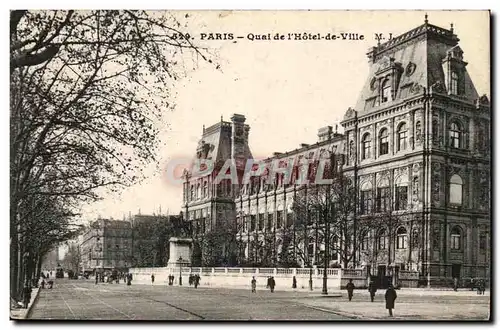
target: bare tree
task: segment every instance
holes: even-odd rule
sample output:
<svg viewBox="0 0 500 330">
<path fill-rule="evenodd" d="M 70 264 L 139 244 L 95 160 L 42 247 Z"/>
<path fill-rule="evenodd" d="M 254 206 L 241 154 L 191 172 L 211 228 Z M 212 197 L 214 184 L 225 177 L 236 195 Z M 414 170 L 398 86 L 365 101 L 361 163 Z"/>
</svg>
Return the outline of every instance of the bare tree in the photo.
<svg viewBox="0 0 500 330">
<path fill-rule="evenodd" d="M 21 211 L 34 195 L 57 197 L 57 205 L 65 205 L 71 209 L 98 198 L 103 187 L 109 187 L 113 191 L 142 179 L 142 171 L 147 164 L 155 161 L 158 144 L 158 124 L 164 111 L 174 108 L 168 101 L 168 86 L 182 74 L 186 57 L 211 61 L 206 56 L 206 51 L 195 46 L 187 34 L 181 32 L 184 27 L 172 14 L 142 11 L 23 11 L 11 11 L 10 21 L 11 117 L 10 200 L 11 278 L 19 279 L 22 272 L 22 253 L 29 228 L 26 212 Z M 12 280 L 11 295 L 17 296 L 19 280 Z"/>
</svg>

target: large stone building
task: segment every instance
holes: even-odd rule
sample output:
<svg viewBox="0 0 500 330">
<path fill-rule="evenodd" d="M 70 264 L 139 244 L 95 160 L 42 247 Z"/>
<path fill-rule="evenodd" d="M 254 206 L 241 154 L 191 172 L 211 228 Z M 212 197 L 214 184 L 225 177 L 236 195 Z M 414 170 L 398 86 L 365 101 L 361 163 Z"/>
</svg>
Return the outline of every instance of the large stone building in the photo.
<svg viewBox="0 0 500 330">
<path fill-rule="evenodd" d="M 82 235 L 80 248 L 81 260 L 83 271 L 102 271 L 115 269 L 125 269 L 131 266 L 132 254 L 132 236 L 131 223 L 128 221 L 117 220 L 99 219 L 90 224 L 89 229 Z"/>
<path fill-rule="evenodd" d="M 359 246 L 350 262 L 353 267 L 368 266 L 372 274 L 381 275 L 400 270 L 418 271 L 422 279 L 430 283 L 442 283 L 454 278 L 489 277 L 490 253 L 490 104 L 486 95 L 480 96 L 468 74 L 462 51 L 452 28 L 448 30 L 429 24 L 426 19 L 424 24 L 393 39 L 370 49 L 368 55 L 370 66 L 368 76 L 355 106 L 347 110 L 342 122 L 343 134 L 339 134 L 330 127 L 320 129 L 317 142 L 286 153 L 277 153 L 264 161 L 292 167 L 292 181 L 287 184 L 279 174 L 272 182 L 266 181 L 269 171 L 248 183 L 232 185 L 226 179 L 216 185 L 215 179 L 226 159 L 234 159 L 240 180 L 244 169 L 244 160 L 252 158 L 248 143 L 248 128 L 242 115 L 234 115 L 231 122 L 222 121 L 204 131 L 195 159 L 211 159 L 215 165 L 211 174 L 196 176 L 186 172 L 184 186 L 184 209 L 186 217 L 200 233 L 217 227 L 237 223 L 240 242 L 240 261 L 262 261 L 270 247 L 272 264 L 278 264 L 285 231 L 296 224 L 299 216 L 291 210 L 298 191 L 305 187 L 296 184 L 298 159 L 318 159 L 324 154 L 332 155 L 338 169 L 355 184 L 357 204 L 351 220 L 358 223 L 375 214 L 387 214 L 390 221 L 386 228 L 380 227 L 376 230 L 366 227 L 356 228 L 355 236 Z M 317 234 L 322 222 L 319 218 L 305 221 L 309 226 L 301 243 L 302 255 L 294 254 L 297 262 L 305 266 L 320 263 L 325 246 Z M 340 255 L 333 250 L 328 262 L 342 261 Z"/>
</svg>

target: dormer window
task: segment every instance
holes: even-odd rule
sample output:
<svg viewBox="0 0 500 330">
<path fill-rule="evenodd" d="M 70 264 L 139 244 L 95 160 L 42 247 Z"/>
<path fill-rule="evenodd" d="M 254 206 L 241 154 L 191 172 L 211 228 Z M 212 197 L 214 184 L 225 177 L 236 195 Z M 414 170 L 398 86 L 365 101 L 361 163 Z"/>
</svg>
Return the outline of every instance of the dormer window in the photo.
<svg viewBox="0 0 500 330">
<path fill-rule="evenodd" d="M 383 103 L 387 102 L 391 100 L 391 87 L 389 79 L 385 79 L 381 86 L 381 103 Z"/>
<path fill-rule="evenodd" d="M 458 95 L 459 93 L 458 87 L 459 79 L 458 73 L 454 71 L 451 73 L 450 88 L 450 93 L 454 95 Z"/>
</svg>

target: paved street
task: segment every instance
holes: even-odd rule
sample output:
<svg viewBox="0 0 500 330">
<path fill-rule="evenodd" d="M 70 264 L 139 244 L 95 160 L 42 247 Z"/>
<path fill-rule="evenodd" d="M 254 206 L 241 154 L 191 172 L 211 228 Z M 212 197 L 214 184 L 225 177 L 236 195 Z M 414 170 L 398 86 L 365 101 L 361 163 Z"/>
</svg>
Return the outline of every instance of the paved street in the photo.
<svg viewBox="0 0 500 330">
<path fill-rule="evenodd" d="M 42 290 L 37 303 L 31 313 L 31 319 L 54 319 L 119 320 L 262 320 L 337 320 L 347 318 L 337 314 L 308 307 L 296 301 L 305 294 L 297 294 L 293 292 L 277 292 L 273 294 L 267 291 L 262 291 L 252 294 L 247 290 L 230 290 L 205 288 L 152 286 L 147 285 L 103 284 L 95 285 L 91 280 L 58 280 L 53 290 Z"/>
<path fill-rule="evenodd" d="M 254 295 L 249 290 L 201 288 L 151 285 L 100 284 L 96 286 L 91 280 L 57 280 L 54 290 L 41 290 L 39 298 L 31 313 L 31 319 L 138 320 L 329 320 L 368 319 L 388 319 L 383 298 L 384 291 L 378 291 L 375 303 L 369 302 L 368 292 L 356 289 L 353 301 L 348 303 L 345 291 L 342 297 L 322 297 L 319 292 L 279 292 L 259 291 Z M 485 296 L 477 296 L 475 292 L 465 291 L 428 291 L 405 289 L 398 291 L 395 313 L 395 319 L 468 319 L 485 320 L 489 314 L 489 294 Z"/>
</svg>

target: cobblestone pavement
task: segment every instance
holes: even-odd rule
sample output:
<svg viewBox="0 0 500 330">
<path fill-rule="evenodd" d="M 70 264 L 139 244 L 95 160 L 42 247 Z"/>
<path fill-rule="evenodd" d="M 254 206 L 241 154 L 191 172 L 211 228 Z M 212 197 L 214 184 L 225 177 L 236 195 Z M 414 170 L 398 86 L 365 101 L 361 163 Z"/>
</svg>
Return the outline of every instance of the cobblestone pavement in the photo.
<svg viewBox="0 0 500 330">
<path fill-rule="evenodd" d="M 384 290 L 378 291 L 374 303 L 370 302 L 367 290 L 355 290 L 353 301 L 349 302 L 345 291 L 341 295 L 337 292 L 325 297 L 318 292 L 305 292 L 277 291 L 273 293 L 261 290 L 254 294 L 247 290 L 240 289 L 204 288 L 150 285 L 101 284 L 95 285 L 92 281 L 80 280 L 58 280 L 53 290 L 41 290 L 39 298 L 31 313 L 31 319 L 71 319 L 94 320 L 322 320 L 351 320 L 355 319 L 388 320 L 384 299 Z M 489 292 L 484 296 L 478 296 L 474 291 L 434 291 L 403 289 L 398 291 L 393 320 L 486 320 L 489 316 Z"/>
<path fill-rule="evenodd" d="M 126 286 L 125 284 L 101 284 L 95 285 L 92 281 L 80 280 L 58 280 L 52 290 L 42 290 L 38 300 L 31 313 L 31 319 L 68 319 L 91 320 L 246 320 L 328 320 L 351 319 L 330 311 L 321 311 L 316 308 L 303 305 L 299 302 L 301 298 L 312 297 L 314 295 L 304 293 L 259 291 L 253 294 L 247 290 L 236 290 L 186 287 L 139 285 Z"/>
</svg>

